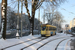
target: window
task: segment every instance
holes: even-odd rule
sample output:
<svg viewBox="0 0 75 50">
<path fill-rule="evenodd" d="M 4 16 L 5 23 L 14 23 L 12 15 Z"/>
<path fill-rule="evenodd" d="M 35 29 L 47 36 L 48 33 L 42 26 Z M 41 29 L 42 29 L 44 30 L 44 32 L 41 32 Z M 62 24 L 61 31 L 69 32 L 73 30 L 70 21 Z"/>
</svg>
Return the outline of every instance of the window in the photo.
<svg viewBox="0 0 75 50">
<path fill-rule="evenodd" d="M 52 27 L 49 27 L 49 30 L 52 30 Z"/>
<path fill-rule="evenodd" d="M 53 28 L 53 30 L 56 30 L 56 28 Z"/>
<path fill-rule="evenodd" d="M 45 30 L 46 28 L 47 27 L 42 27 L 42 30 Z"/>
<path fill-rule="evenodd" d="M 47 32 L 49 30 L 47 26 L 46 29 Z"/>
</svg>

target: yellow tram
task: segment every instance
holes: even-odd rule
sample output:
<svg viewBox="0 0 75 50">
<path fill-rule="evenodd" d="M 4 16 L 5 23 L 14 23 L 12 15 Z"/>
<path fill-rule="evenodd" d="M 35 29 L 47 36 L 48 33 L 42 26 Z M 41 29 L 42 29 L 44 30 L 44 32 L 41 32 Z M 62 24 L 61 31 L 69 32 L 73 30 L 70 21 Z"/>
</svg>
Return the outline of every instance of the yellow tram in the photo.
<svg viewBox="0 0 75 50">
<path fill-rule="evenodd" d="M 41 25 L 41 36 L 49 36 L 56 35 L 56 26 L 53 26 L 48 24 L 45 24 Z"/>
</svg>

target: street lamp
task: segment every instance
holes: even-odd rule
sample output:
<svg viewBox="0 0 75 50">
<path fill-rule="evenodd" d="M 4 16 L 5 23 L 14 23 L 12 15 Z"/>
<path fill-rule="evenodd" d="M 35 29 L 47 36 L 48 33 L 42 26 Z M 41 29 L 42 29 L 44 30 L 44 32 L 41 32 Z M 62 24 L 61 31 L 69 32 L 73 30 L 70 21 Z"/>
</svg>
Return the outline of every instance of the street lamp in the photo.
<svg viewBox="0 0 75 50">
<path fill-rule="evenodd" d="M 19 40 L 19 0 L 18 1 L 18 10 L 17 21 L 17 31 L 16 36 Z"/>
</svg>

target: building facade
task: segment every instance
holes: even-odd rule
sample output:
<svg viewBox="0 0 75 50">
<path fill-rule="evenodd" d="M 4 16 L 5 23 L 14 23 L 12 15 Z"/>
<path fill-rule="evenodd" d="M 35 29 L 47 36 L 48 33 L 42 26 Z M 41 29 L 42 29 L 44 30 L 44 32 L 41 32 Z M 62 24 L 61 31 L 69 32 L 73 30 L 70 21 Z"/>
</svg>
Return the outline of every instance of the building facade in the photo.
<svg viewBox="0 0 75 50">
<path fill-rule="evenodd" d="M 71 20 L 69 25 L 71 30 L 72 27 L 75 27 L 75 18 L 72 20 Z"/>
</svg>

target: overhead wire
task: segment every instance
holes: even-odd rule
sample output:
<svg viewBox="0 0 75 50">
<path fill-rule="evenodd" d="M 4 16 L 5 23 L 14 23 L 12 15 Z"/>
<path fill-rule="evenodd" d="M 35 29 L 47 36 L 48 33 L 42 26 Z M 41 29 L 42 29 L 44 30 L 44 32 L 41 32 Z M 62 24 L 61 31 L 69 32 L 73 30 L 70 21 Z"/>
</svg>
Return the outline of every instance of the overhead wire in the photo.
<svg viewBox="0 0 75 50">
<path fill-rule="evenodd" d="M 68 11 L 64 8 L 60 8 L 63 10 L 68 12 L 69 13 L 70 13 L 75 15 L 75 13 L 71 12 Z"/>
<path fill-rule="evenodd" d="M 8 6 L 10 6 L 14 4 L 14 3 L 18 1 L 14 1 L 9 3 L 8 2 Z"/>
</svg>

